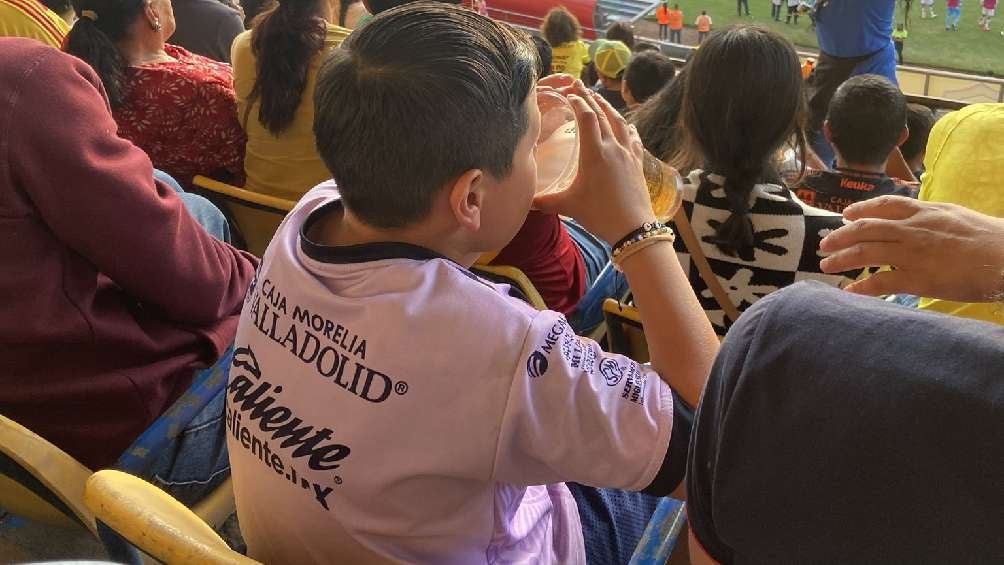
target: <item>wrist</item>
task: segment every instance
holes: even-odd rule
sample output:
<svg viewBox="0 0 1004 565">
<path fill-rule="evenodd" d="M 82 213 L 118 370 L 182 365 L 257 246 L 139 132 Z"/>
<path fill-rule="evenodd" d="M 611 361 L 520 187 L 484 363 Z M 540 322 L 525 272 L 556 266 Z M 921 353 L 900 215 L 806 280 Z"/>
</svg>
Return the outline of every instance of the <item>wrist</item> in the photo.
<svg viewBox="0 0 1004 565">
<path fill-rule="evenodd" d="M 640 214 L 616 223 L 616 227 L 611 228 L 608 233 L 600 236 L 612 247 L 615 247 L 618 242 L 645 225 L 657 222 L 657 219 L 652 212 L 647 214 Z"/>
</svg>

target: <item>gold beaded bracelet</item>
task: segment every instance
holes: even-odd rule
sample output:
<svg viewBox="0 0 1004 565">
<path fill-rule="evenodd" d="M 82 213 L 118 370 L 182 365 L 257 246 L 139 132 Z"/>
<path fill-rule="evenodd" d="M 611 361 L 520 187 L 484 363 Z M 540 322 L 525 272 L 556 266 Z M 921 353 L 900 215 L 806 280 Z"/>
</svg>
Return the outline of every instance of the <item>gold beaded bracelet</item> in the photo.
<svg viewBox="0 0 1004 565">
<path fill-rule="evenodd" d="M 612 253 L 611 262 L 614 268 L 619 272 L 623 272 L 622 265 L 623 261 L 633 255 L 654 244 L 665 241 L 671 243 L 675 241 L 675 235 L 671 228 L 665 226 L 660 229 L 644 233 L 638 238 L 619 247 Z"/>
</svg>

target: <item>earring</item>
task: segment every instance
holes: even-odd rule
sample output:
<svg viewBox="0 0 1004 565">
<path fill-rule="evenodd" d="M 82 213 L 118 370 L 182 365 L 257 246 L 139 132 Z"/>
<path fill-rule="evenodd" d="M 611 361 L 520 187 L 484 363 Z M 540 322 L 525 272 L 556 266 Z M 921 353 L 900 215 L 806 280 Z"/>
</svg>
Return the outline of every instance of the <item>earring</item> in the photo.
<svg viewBox="0 0 1004 565">
<path fill-rule="evenodd" d="M 162 28 L 162 26 L 159 20 L 156 20 L 152 26 L 152 29 L 156 31 L 160 31 Z"/>
</svg>

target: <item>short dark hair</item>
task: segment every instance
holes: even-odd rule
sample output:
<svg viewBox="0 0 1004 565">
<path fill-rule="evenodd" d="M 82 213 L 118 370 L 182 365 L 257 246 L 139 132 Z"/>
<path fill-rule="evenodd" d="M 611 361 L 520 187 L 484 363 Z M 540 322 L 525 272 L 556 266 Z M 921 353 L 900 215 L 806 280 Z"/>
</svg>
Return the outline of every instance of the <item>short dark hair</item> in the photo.
<svg viewBox="0 0 1004 565">
<path fill-rule="evenodd" d="M 542 22 L 540 30 L 544 38 L 553 48 L 569 42 L 578 40 L 581 35 L 581 27 L 576 17 L 563 6 L 559 6 L 553 8 L 547 12 Z"/>
<path fill-rule="evenodd" d="M 374 15 L 404 5 L 415 2 L 420 0 L 368 0 L 367 2 L 370 12 Z M 429 1 L 439 1 L 445 3 L 459 5 L 462 0 L 426 0 Z"/>
<path fill-rule="evenodd" d="M 851 77 L 839 87 L 830 102 L 827 116 L 834 146 L 843 158 L 851 162 L 871 165 L 885 163 L 891 151 L 895 147 L 906 124 L 906 100 L 900 90 L 885 77 L 872 74 Z"/>
<path fill-rule="evenodd" d="M 53 12 L 61 16 L 73 10 L 71 0 L 40 0 L 40 2 Z"/>
<path fill-rule="evenodd" d="M 934 112 L 925 105 L 909 103 L 907 107 L 907 126 L 909 130 L 909 138 L 899 147 L 905 160 L 910 161 L 926 149 L 930 134 L 936 120 Z"/>
<path fill-rule="evenodd" d="M 444 185 L 470 169 L 481 169 L 497 179 L 510 175 L 515 150 L 528 129 L 529 118 L 524 104 L 536 80 L 537 55 L 531 40 L 525 33 L 460 7 L 430 2 L 419 2 L 382 13 L 354 33 L 342 46 L 329 54 L 319 71 L 315 93 L 314 132 L 318 151 L 336 181 L 345 204 L 361 221 L 379 228 L 402 228 L 428 216 L 434 197 Z"/>
<path fill-rule="evenodd" d="M 608 26 L 605 32 L 605 38 L 612 41 L 622 41 L 629 49 L 634 50 L 635 46 L 635 40 L 634 29 L 630 23 L 622 21 L 616 21 Z"/>
<path fill-rule="evenodd" d="M 541 37 L 535 35 L 531 37 L 537 49 L 539 64 L 539 76 L 543 77 L 552 74 L 552 66 L 553 58 L 552 47 Z"/>
<path fill-rule="evenodd" d="M 656 93 L 673 79 L 676 73 L 676 68 L 671 58 L 658 52 L 652 51 L 645 51 L 634 55 L 625 70 L 623 78 L 632 96 L 638 103 L 642 103 Z"/>
</svg>

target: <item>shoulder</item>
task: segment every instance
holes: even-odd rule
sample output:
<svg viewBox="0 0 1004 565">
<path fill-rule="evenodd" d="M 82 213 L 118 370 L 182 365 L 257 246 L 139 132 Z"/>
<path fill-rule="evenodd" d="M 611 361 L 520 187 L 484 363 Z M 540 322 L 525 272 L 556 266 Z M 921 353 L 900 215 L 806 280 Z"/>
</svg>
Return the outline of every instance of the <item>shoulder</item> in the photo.
<svg viewBox="0 0 1004 565">
<path fill-rule="evenodd" d="M 0 115 L 17 106 L 31 106 L 37 103 L 38 97 L 33 91 L 45 90 L 59 93 L 63 99 L 84 97 L 95 100 L 100 99 L 107 105 L 101 82 L 92 67 L 81 60 L 32 39 L 14 37 L 8 38 L 0 37 L 0 53 L 4 54 L 0 59 L 0 84 L 7 86 L 7 92 L 0 102 L 4 108 Z"/>
</svg>

